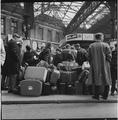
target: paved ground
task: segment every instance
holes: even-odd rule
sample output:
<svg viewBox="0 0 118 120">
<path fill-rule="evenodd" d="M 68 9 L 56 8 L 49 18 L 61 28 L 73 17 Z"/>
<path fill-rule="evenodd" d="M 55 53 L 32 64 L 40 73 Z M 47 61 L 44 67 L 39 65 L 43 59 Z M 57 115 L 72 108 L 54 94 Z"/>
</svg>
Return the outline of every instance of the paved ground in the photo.
<svg viewBox="0 0 118 120">
<path fill-rule="evenodd" d="M 79 118 L 117 118 L 117 104 L 115 103 L 69 103 L 71 104 L 67 103 L 69 104 L 26 104 L 2 105 L 2 118 L 5 119 L 57 119 L 64 118 L 62 119 L 72 118 L 70 119 Z"/>
<path fill-rule="evenodd" d="M 101 103 L 116 103 L 118 99 L 117 100 L 118 96 L 117 98 L 118 95 L 113 96 L 109 96 L 108 100 L 101 100 L 103 99 L 99 100 L 101 101 L 93 100 L 90 95 L 51 95 L 45 96 L 33 97 L 29 97 L 17 95 L 10 93 L 8 93 L 4 91 L 2 93 L 2 104 L 37 104 L 38 102 L 38 104 L 42 103 L 40 104 L 45 103 L 96 103 L 94 102 Z"/>
<path fill-rule="evenodd" d="M 12 94 L 5 91 L 3 91 L 2 94 L 2 119 L 65 119 L 69 118 L 73 119 L 78 118 L 118 118 L 117 113 L 118 104 L 117 103 L 117 97 L 118 95 L 113 96 L 109 96 L 109 99 L 107 100 L 103 100 L 101 99 L 100 101 L 96 100 L 93 100 L 90 95 L 54 95 L 35 97 L 28 97 Z"/>
</svg>

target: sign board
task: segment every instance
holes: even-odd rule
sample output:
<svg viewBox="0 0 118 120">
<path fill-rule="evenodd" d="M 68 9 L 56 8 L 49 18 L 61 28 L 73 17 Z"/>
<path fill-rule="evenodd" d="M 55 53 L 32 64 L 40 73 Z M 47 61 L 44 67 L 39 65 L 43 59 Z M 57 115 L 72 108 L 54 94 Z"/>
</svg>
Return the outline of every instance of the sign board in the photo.
<svg viewBox="0 0 118 120">
<path fill-rule="evenodd" d="M 77 40 L 82 40 L 82 34 L 78 33 L 77 36 Z"/>
<path fill-rule="evenodd" d="M 75 39 L 77 38 L 77 34 L 70 34 L 66 36 L 66 40 L 70 40 Z"/>
<path fill-rule="evenodd" d="M 88 34 L 90 33 L 86 34 L 88 33 L 83 33 L 83 40 L 94 40 L 94 34 Z"/>
<path fill-rule="evenodd" d="M 66 36 L 66 41 L 73 40 L 82 40 L 82 34 L 78 33 L 79 34 L 75 33 L 77 34 L 70 34 Z"/>
</svg>

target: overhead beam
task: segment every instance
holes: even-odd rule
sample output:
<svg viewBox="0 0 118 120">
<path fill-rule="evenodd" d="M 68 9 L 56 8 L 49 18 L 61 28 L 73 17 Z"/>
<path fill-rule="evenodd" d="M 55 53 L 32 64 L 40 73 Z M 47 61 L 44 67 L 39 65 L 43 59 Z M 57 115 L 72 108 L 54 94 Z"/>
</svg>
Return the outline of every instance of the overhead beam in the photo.
<svg viewBox="0 0 118 120">
<path fill-rule="evenodd" d="M 65 31 L 65 35 L 70 33 L 74 32 L 81 23 L 85 20 L 87 20 L 85 19 L 95 11 L 93 10 L 96 10 L 103 1 L 92 1 L 88 2 L 86 1 L 82 6 L 80 9 L 71 21 L 67 27 Z"/>
<path fill-rule="evenodd" d="M 97 11 L 95 15 L 91 17 L 87 22 L 86 20 L 86 25 L 88 23 L 93 19 L 99 14 L 101 14 L 104 10 L 105 8 L 106 10 L 106 6 L 105 6 L 99 11 Z"/>
</svg>

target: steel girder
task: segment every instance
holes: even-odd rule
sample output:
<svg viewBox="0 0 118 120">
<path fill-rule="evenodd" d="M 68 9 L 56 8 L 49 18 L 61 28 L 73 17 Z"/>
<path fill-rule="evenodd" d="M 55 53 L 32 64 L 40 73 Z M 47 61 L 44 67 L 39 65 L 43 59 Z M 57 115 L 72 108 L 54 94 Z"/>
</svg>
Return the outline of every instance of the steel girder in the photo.
<svg viewBox="0 0 118 120">
<path fill-rule="evenodd" d="M 93 10 L 96 10 L 103 1 L 92 1 L 88 2 L 86 1 L 77 13 L 71 21 L 67 27 L 65 31 L 65 35 L 70 33 L 74 32 L 81 23 L 90 15 L 95 11 Z"/>
<path fill-rule="evenodd" d="M 93 19 L 95 19 L 95 18 L 97 15 L 102 13 L 102 12 L 106 7 L 105 5 L 101 10 L 96 12 L 96 14 L 92 16 L 89 20 L 89 21 L 86 21 L 86 23 L 90 23 L 88 22 Z M 98 21 L 99 21 L 99 20 L 98 19 Z M 96 22 L 97 22 L 97 21 L 96 20 Z"/>
</svg>

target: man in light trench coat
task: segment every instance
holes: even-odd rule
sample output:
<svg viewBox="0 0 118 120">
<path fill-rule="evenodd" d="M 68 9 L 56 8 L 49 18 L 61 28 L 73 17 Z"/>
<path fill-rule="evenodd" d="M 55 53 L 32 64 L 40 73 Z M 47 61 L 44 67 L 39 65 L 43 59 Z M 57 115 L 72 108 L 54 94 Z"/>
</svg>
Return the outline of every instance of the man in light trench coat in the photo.
<svg viewBox="0 0 118 120">
<path fill-rule="evenodd" d="M 92 98 L 95 99 L 99 100 L 100 98 L 100 94 L 102 95 L 102 99 L 106 99 L 105 100 L 108 98 L 109 90 L 109 85 L 111 85 L 111 78 L 110 67 L 110 63 L 112 56 L 110 47 L 107 43 L 103 42 L 104 38 L 104 35 L 101 33 L 97 33 L 96 32 L 95 37 L 96 42 L 91 44 L 89 47 L 88 52 L 89 60 L 91 68 L 90 66 L 90 72 L 87 83 L 89 85 L 93 85 L 94 87 L 94 96 L 93 94 Z M 102 93 L 100 93 L 100 90 L 103 86 L 104 89 Z"/>
</svg>

